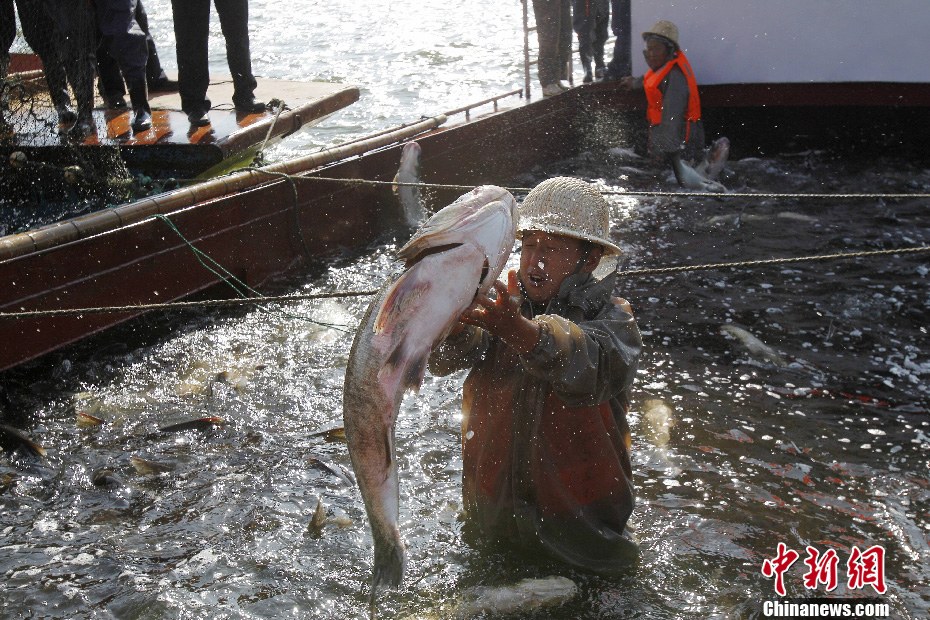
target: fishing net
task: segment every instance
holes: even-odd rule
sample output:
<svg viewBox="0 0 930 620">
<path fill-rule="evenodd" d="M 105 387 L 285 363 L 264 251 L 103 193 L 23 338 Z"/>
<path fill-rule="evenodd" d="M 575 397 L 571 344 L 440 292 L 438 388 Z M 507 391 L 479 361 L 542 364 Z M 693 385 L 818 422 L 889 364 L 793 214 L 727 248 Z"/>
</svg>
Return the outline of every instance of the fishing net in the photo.
<svg viewBox="0 0 930 620">
<path fill-rule="evenodd" d="M 83 141 L 67 135 L 68 125 L 59 123 L 59 113 L 50 95 L 40 62 L 24 36 L 20 17 L 31 19 L 35 16 L 27 12 L 44 10 L 42 2 L 18 2 L 14 36 L 7 54 L 2 53 L 11 33 L 7 32 L 0 43 L 0 154 L 0 235 L 12 234 L 124 202 L 140 188 L 120 155 L 118 146 L 96 144 L 94 139 Z M 0 26 L 9 29 L 8 17 L 12 17 L 13 2 L 9 2 L 9 8 L 1 7 Z M 75 99 L 69 88 L 72 104 Z"/>
</svg>

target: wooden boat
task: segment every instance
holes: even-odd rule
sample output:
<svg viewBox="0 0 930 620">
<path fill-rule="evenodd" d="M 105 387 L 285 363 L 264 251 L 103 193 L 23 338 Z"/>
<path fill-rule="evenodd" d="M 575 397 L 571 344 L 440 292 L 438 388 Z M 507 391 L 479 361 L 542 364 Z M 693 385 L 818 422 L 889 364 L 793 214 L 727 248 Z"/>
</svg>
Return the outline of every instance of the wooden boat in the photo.
<svg viewBox="0 0 930 620">
<path fill-rule="evenodd" d="M 299 82 L 257 78 L 256 99 L 276 103 L 262 113 L 240 114 L 231 105 L 233 85 L 230 77 L 213 75 L 207 95 L 215 104 L 209 115 L 212 124 L 202 127 L 192 127 L 182 109 L 178 92 L 149 92 L 149 99 L 152 110 L 152 129 L 134 134 L 131 129 L 132 110 L 107 110 L 99 98 L 93 114 L 96 131 L 78 145 L 85 151 L 115 146 L 129 168 L 147 173 L 186 178 L 215 176 L 251 160 L 259 149 L 272 144 L 302 128 L 317 124 L 335 112 L 357 101 L 360 92 L 356 86 L 319 82 Z M 16 129 L 13 144 L 2 149 L 5 158 L 18 149 L 31 160 L 57 164 L 67 157 L 74 145 L 60 135 L 55 111 L 49 102 L 43 106 L 11 106 L 13 114 L 20 110 L 31 117 L 27 120 L 13 118 L 11 123 Z M 22 71 L 11 73 L 11 79 L 25 86 L 10 92 L 30 97 L 45 90 L 40 63 L 35 56 L 20 54 L 12 57 L 11 66 Z"/>
<path fill-rule="evenodd" d="M 360 179 L 390 181 L 396 172 L 402 145 L 413 138 L 422 146 L 421 175 L 425 182 L 440 184 L 501 184 L 521 172 L 576 155 L 586 147 L 588 136 L 606 123 L 632 129 L 616 135 L 636 135 L 632 128 L 643 126 L 643 95 L 622 90 L 615 82 L 577 87 L 557 96 L 531 102 L 494 98 L 495 112 L 470 106 L 304 157 L 229 176 L 25 233 L 0 238 L 0 312 L 131 305 L 178 300 L 218 285 L 219 277 L 201 266 L 185 239 L 254 288 L 306 261 L 316 260 L 341 248 L 363 246 L 400 219 L 399 207 L 389 185 L 368 185 L 324 179 Z M 711 133 L 730 136 L 736 156 L 775 153 L 775 149 L 854 148 L 863 153 L 921 153 L 927 141 L 927 124 L 914 124 L 930 112 L 930 75 L 921 80 L 728 83 L 722 80 L 701 87 L 705 121 Z M 10 368 L 142 314 L 141 310 L 128 309 L 122 312 L 23 317 L 0 316 L 0 370 Z M 462 190 L 442 190 L 435 200 L 444 205 Z M 446 128 L 447 116 L 468 110 L 466 118 Z M 158 214 L 165 216 L 185 237 L 181 239 Z M 863 131 L 866 117 L 872 132 Z"/>
</svg>

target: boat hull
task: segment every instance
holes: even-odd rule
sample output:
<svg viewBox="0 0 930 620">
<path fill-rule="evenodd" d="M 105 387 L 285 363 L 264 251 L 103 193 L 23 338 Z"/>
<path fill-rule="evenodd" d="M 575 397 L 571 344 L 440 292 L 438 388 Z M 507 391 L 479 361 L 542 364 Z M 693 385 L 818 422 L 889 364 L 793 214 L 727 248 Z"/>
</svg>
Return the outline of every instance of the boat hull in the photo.
<svg viewBox="0 0 930 620">
<path fill-rule="evenodd" d="M 621 146 L 639 139 L 644 129 L 642 96 L 619 89 L 616 84 L 596 84 L 450 126 L 386 136 L 337 153 L 337 160 L 295 172 L 286 161 L 273 172 L 228 178 L 220 188 L 204 186 L 110 210 L 43 230 L 0 239 L 0 281 L 7 283 L 0 295 L 0 312 L 160 303 L 178 300 L 214 287 L 222 280 L 201 265 L 188 245 L 157 213 L 163 213 L 185 238 L 250 286 L 259 287 L 297 265 L 365 244 L 401 221 L 400 208 L 388 184 L 368 185 L 302 178 L 315 177 L 390 181 L 396 172 L 403 140 L 414 136 L 422 147 L 421 174 L 426 183 L 469 185 L 505 182 L 516 175 L 575 155 L 589 147 L 604 118 L 613 119 L 609 135 L 598 136 Z M 876 85 L 860 88 L 799 85 L 715 86 L 703 88 L 709 136 L 722 134 L 730 136 L 735 157 L 802 148 L 828 148 L 848 144 L 852 129 L 863 126 L 863 114 L 882 122 L 877 135 L 863 136 L 860 145 L 871 153 L 920 151 L 927 136 L 915 135 L 913 118 L 925 118 L 930 108 L 930 85 Z M 0 318 L 0 370 L 10 368 L 140 315 L 141 309 L 122 312 L 34 318 Z M 434 204 L 445 204 L 464 190 L 452 187 L 432 195 Z M 183 207 L 162 209 L 183 193 Z M 301 178 L 293 182 L 278 177 L 285 171 Z M 129 222 L 126 216 L 133 209 L 137 220 Z"/>
</svg>

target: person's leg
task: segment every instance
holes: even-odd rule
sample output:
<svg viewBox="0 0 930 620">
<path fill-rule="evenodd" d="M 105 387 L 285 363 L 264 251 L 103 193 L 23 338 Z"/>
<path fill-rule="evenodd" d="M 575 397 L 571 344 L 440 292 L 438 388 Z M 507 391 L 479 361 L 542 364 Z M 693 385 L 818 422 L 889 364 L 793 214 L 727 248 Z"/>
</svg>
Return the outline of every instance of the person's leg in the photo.
<svg viewBox="0 0 930 620">
<path fill-rule="evenodd" d="M 616 38 L 615 41 L 612 60 L 608 64 L 604 79 L 618 79 L 632 74 L 631 29 L 631 0 L 611 0 L 611 29 Z"/>
<path fill-rule="evenodd" d="M 264 104 L 255 101 L 254 92 L 257 84 L 252 71 L 248 27 L 248 0 L 214 0 L 226 44 L 228 64 L 234 84 L 233 104 L 242 112 L 258 112 L 264 110 Z"/>
<path fill-rule="evenodd" d="M 209 123 L 206 113 L 210 108 L 210 102 L 206 96 L 209 83 L 208 48 L 210 0 L 171 0 L 172 6 L 179 76 L 178 85 L 181 98 L 182 108 L 194 124 L 205 125 Z"/>
<path fill-rule="evenodd" d="M 558 66 L 557 48 L 558 42 L 558 6 L 561 0 L 533 0 L 533 7 L 535 16 L 538 42 L 538 75 L 540 83 L 544 90 L 550 85 L 557 84 L 560 78 L 560 72 Z"/>
<path fill-rule="evenodd" d="M 0 80 L 7 78 L 10 59 L 9 51 L 16 36 L 15 21 L 15 15 L 13 2 L 8 0 L 0 1 Z"/>
<path fill-rule="evenodd" d="M 593 81 L 592 64 L 594 53 L 592 37 L 592 28 L 594 21 L 593 7 L 591 0 L 573 0 L 572 9 L 572 26 L 577 36 L 579 48 L 579 54 L 584 72 L 583 82 L 587 83 Z"/>
<path fill-rule="evenodd" d="M 85 0 L 44 0 L 46 9 L 56 25 L 56 35 L 64 44 L 61 50 L 67 76 L 74 94 L 77 108 L 77 120 L 68 133 L 80 140 L 93 131 L 93 84 L 96 68 L 97 27 L 95 10 L 89 6 Z"/>
<path fill-rule="evenodd" d="M 177 84 L 169 79 L 163 70 L 153 38 L 151 37 L 147 15 L 141 0 L 137 0 L 135 11 L 135 20 L 146 37 L 147 53 L 146 71 L 147 81 L 150 90 L 176 90 Z"/>
<path fill-rule="evenodd" d="M 598 78 L 602 77 L 605 69 L 604 53 L 605 49 L 605 44 L 608 38 L 609 14 L 609 4 L 608 0 L 593 0 L 592 5 L 595 9 L 593 29 L 592 33 L 593 39 L 592 45 L 593 49 L 593 58 L 595 66 L 595 74 Z"/>
<path fill-rule="evenodd" d="M 558 49 L 558 55 L 559 79 L 564 80 L 571 81 L 571 72 L 573 39 L 572 22 L 572 9 L 571 0 L 561 0 L 558 6 L 558 37 L 557 41 Z"/>
<path fill-rule="evenodd" d="M 67 86 L 67 79 L 61 53 L 55 38 L 55 26 L 52 18 L 47 12 L 42 0 L 16 0 L 24 37 L 31 48 L 41 58 L 43 65 L 43 71 L 53 105 L 58 113 L 60 122 L 65 123 L 72 122 L 77 118 L 71 106 L 71 101 Z"/>
<path fill-rule="evenodd" d="M 123 77 L 116 59 L 109 54 L 110 38 L 103 36 L 99 43 L 96 54 L 98 78 L 98 91 L 106 106 L 110 109 L 126 109 L 126 103 L 124 98 L 126 91 Z"/>
<path fill-rule="evenodd" d="M 101 31 L 107 41 L 107 51 L 117 62 L 126 84 L 134 114 L 132 124 L 133 129 L 136 133 L 147 130 L 151 127 L 151 111 L 149 106 L 146 76 L 147 53 L 146 36 L 135 19 L 136 0 L 97 0 L 98 22 Z"/>
</svg>

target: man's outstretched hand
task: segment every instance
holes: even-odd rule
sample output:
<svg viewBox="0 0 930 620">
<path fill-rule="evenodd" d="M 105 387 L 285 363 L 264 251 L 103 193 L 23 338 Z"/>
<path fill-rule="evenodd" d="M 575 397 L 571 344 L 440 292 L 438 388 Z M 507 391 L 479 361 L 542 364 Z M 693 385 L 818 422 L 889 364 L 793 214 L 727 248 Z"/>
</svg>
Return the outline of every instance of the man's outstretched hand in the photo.
<svg viewBox="0 0 930 620">
<path fill-rule="evenodd" d="M 460 317 L 461 322 L 482 328 L 514 348 L 521 354 L 529 354 L 538 342 L 540 334 L 540 324 L 521 315 L 520 309 L 523 301 L 516 270 L 509 270 L 506 285 L 498 280 L 493 285 L 497 294 L 495 299 L 479 293 L 474 302 Z"/>
</svg>

